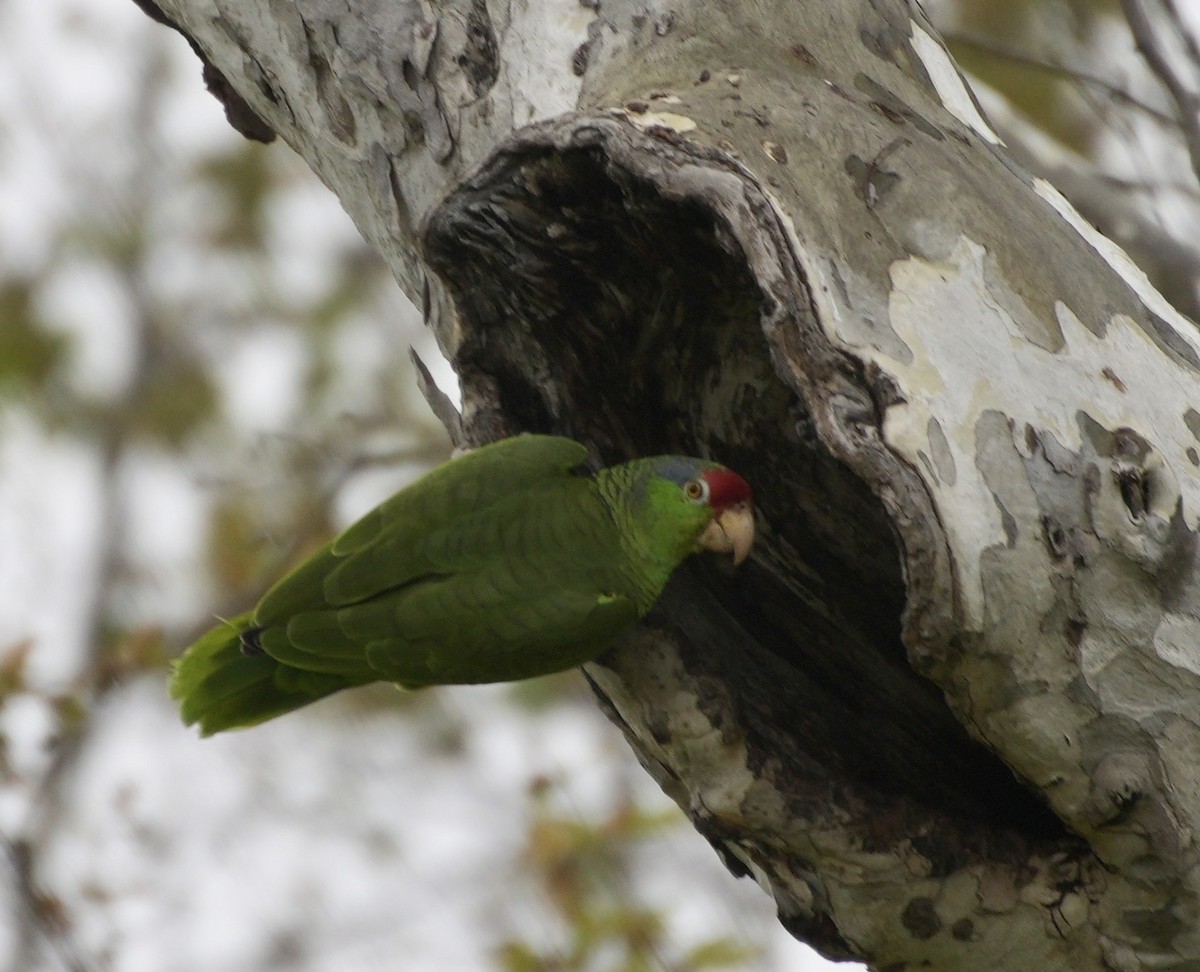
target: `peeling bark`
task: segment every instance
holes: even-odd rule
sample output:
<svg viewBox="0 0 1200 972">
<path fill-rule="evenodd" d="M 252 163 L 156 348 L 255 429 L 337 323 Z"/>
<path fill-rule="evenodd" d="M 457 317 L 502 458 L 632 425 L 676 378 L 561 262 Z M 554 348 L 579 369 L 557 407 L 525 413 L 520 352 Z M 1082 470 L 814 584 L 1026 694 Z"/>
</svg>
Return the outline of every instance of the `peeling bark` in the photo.
<svg viewBox="0 0 1200 972">
<path fill-rule="evenodd" d="M 1200 808 L 1200 582 L 1196 567 L 1199 346 L 1193 329 L 1045 183 L 1029 177 L 1003 153 L 920 11 L 898 0 L 811 0 L 794 4 L 451 2 L 162 0 L 162 11 L 194 40 L 263 121 L 295 147 L 332 188 L 426 314 L 464 381 L 463 436 L 475 442 L 523 430 L 563 432 L 587 442 L 604 462 L 665 450 L 717 456 L 747 476 L 759 497 L 762 544 L 737 574 L 700 562 L 682 570 L 645 626 L 586 672 L 645 766 L 738 874 L 751 874 L 776 901 L 785 926 L 826 953 L 890 969 L 1180 969 L 1198 966 L 1196 829 Z"/>
</svg>

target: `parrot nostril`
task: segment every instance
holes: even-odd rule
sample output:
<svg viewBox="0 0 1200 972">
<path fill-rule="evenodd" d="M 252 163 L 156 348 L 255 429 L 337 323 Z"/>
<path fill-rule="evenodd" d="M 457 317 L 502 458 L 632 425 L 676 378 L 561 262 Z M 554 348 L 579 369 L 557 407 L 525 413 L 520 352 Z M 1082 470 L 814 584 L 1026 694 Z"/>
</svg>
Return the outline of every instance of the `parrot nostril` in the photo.
<svg viewBox="0 0 1200 972">
<path fill-rule="evenodd" d="M 263 629 L 252 627 L 242 632 L 239 637 L 239 645 L 242 655 L 249 657 L 264 654 L 264 650 L 261 644 L 260 637 Z"/>
</svg>

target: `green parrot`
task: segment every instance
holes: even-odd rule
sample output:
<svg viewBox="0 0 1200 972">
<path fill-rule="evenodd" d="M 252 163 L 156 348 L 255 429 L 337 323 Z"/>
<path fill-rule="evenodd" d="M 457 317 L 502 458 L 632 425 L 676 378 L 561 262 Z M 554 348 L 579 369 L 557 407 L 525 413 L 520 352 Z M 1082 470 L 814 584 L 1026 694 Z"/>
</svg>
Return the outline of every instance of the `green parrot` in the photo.
<svg viewBox="0 0 1200 972">
<path fill-rule="evenodd" d="M 198 724 L 203 735 L 255 725 L 348 687 L 386 679 L 406 687 L 515 680 L 564 670 L 595 658 L 651 609 L 677 565 L 701 549 L 732 554 L 735 565 L 746 558 L 755 537 L 751 489 L 743 478 L 714 462 L 675 456 L 644 458 L 582 476 L 576 470 L 589 458 L 585 446 L 567 438 L 523 434 L 485 446 L 443 464 L 374 509 L 273 585 L 253 610 L 213 627 L 186 650 L 175 666 L 170 688 L 187 724 Z"/>
</svg>

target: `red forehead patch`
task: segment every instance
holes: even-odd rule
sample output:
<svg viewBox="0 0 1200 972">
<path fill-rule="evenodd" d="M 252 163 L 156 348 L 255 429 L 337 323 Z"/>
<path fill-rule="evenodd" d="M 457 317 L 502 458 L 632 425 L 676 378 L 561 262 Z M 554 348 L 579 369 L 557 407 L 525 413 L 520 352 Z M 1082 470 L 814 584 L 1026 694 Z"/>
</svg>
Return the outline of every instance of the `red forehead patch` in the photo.
<svg viewBox="0 0 1200 972">
<path fill-rule="evenodd" d="M 741 476 L 725 468 L 708 469 L 701 475 L 709 487 L 708 505 L 719 511 L 741 502 L 752 502 L 752 494 L 751 487 Z"/>
</svg>

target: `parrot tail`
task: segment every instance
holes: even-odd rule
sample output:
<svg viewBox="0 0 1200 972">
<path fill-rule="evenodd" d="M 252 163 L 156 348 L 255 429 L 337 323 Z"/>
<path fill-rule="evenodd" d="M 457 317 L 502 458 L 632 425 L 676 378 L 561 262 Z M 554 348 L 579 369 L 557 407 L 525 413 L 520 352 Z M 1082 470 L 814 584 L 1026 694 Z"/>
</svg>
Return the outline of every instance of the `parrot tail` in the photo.
<svg viewBox="0 0 1200 972">
<path fill-rule="evenodd" d="M 183 720 L 187 725 L 198 724 L 203 735 L 255 725 L 315 701 L 353 683 L 342 676 L 304 671 L 281 663 L 263 651 L 258 642 L 259 631 L 252 625 L 252 614 L 248 612 L 227 621 L 223 620 L 203 635 L 175 662 L 170 683 L 170 697 L 180 701 Z"/>
</svg>

